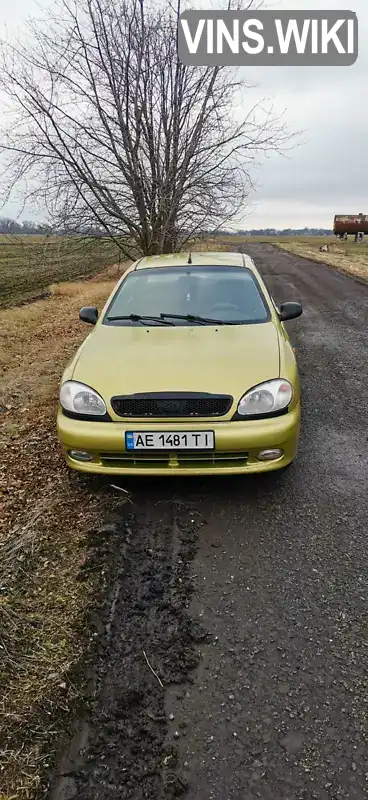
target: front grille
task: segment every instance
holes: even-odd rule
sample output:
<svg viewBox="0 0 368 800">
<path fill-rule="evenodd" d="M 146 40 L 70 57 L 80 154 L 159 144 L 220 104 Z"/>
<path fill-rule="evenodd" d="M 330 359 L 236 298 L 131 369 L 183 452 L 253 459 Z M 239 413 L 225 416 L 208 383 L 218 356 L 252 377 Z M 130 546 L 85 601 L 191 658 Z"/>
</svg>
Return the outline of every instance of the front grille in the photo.
<svg viewBox="0 0 368 800">
<path fill-rule="evenodd" d="M 121 396 L 112 398 L 111 403 L 114 412 L 121 417 L 148 418 L 177 418 L 200 417 L 217 417 L 225 415 L 230 409 L 233 401 L 231 396 L 226 395 L 169 393 L 171 394 L 148 394 Z"/>
<path fill-rule="evenodd" d="M 176 451 L 175 456 L 177 466 L 190 467 L 199 467 L 206 468 L 214 466 L 220 468 L 243 466 L 247 464 L 248 456 L 248 452 L 240 451 L 210 451 Z M 116 468 L 121 467 L 150 468 L 165 467 L 169 469 L 173 466 L 172 461 L 172 453 L 165 451 L 137 451 L 133 453 L 121 452 L 108 452 L 100 453 L 101 462 L 105 467 Z"/>
</svg>

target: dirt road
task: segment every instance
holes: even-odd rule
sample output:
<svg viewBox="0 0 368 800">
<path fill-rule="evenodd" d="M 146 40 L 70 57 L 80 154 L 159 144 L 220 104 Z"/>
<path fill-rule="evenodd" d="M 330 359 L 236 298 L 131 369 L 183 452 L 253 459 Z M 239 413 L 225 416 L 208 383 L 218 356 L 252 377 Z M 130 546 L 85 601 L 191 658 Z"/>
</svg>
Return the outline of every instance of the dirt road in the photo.
<svg viewBox="0 0 368 800">
<path fill-rule="evenodd" d="M 96 625 L 101 632 L 88 714 L 76 723 L 75 737 L 66 749 L 50 794 L 53 800 L 143 800 L 186 796 L 188 800 L 364 800 L 368 791 L 368 639 L 367 635 L 368 521 L 368 288 L 329 268 L 296 257 L 266 245 L 251 244 L 247 251 L 254 257 L 276 301 L 295 300 L 303 302 L 304 316 L 287 325 L 298 354 L 303 394 L 303 421 L 300 451 L 292 469 L 273 477 L 123 482 L 131 492 L 132 504 L 122 505 L 101 534 L 101 557 L 111 591 Z"/>
</svg>

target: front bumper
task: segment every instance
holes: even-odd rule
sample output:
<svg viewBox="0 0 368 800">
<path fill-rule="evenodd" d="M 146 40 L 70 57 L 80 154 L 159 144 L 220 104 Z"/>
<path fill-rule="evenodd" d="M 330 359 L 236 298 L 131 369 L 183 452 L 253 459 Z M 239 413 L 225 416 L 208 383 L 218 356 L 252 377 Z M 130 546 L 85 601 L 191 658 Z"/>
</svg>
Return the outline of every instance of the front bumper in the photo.
<svg viewBox="0 0 368 800">
<path fill-rule="evenodd" d="M 95 421 L 91 422 L 67 418 L 59 408 L 57 420 L 58 437 L 62 445 L 67 465 L 73 469 L 86 473 L 112 475 L 164 475 L 233 474 L 265 472 L 280 469 L 291 463 L 297 453 L 300 429 L 300 404 L 286 415 L 269 419 L 232 422 L 222 422 L 211 420 L 196 422 L 153 423 L 141 420 L 108 423 Z M 215 434 L 215 451 L 210 451 L 144 452 L 139 450 L 134 453 L 125 450 L 125 432 L 130 430 L 141 431 L 198 431 L 213 430 Z M 268 448 L 283 449 L 283 455 L 275 460 L 262 462 L 257 459 L 258 451 Z M 81 462 L 70 457 L 68 450 L 86 451 L 92 455 L 93 461 Z"/>
</svg>

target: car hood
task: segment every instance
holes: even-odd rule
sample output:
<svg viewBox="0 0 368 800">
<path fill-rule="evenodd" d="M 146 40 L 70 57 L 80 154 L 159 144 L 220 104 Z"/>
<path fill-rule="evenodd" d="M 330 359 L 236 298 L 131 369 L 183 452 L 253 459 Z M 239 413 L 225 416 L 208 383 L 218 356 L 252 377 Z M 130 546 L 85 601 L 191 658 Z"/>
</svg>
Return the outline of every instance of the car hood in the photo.
<svg viewBox="0 0 368 800">
<path fill-rule="evenodd" d="M 279 336 L 275 325 L 272 321 L 264 324 L 231 326 L 154 326 L 150 327 L 98 325 L 83 343 L 74 367 L 73 378 L 90 386 L 100 393 L 107 402 L 114 395 L 145 392 L 184 391 L 232 394 L 235 399 L 257 383 L 279 377 Z"/>
</svg>

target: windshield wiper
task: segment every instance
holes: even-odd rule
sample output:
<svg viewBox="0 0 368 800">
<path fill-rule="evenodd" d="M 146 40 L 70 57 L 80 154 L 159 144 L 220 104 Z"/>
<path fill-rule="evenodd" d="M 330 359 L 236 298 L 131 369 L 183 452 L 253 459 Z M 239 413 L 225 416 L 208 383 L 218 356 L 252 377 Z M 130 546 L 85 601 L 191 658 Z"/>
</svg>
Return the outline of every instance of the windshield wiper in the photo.
<svg viewBox="0 0 368 800">
<path fill-rule="evenodd" d="M 129 320 L 143 323 L 146 320 L 151 320 L 165 324 L 170 325 L 174 325 L 174 323 L 168 320 L 164 319 L 162 315 L 158 316 L 142 315 L 132 313 L 132 314 L 128 315 L 116 316 L 111 316 L 107 317 L 107 321 L 116 321 Z"/>
<path fill-rule="evenodd" d="M 175 323 L 170 321 L 170 319 L 184 320 L 190 322 L 202 324 L 228 325 L 234 323 L 230 321 L 208 318 L 197 315 L 185 314 L 182 315 L 178 314 L 162 313 L 158 316 L 133 314 L 127 315 L 108 316 L 106 321 L 116 321 L 129 320 L 143 323 L 148 320 L 159 322 L 168 325 L 175 325 Z"/>
<path fill-rule="evenodd" d="M 167 317 L 180 320 L 185 320 L 189 322 L 197 322 L 201 324 L 231 324 L 223 320 L 208 318 L 196 315 L 187 314 L 179 315 L 177 314 L 161 313 L 160 316 L 163 320 Z"/>
</svg>

